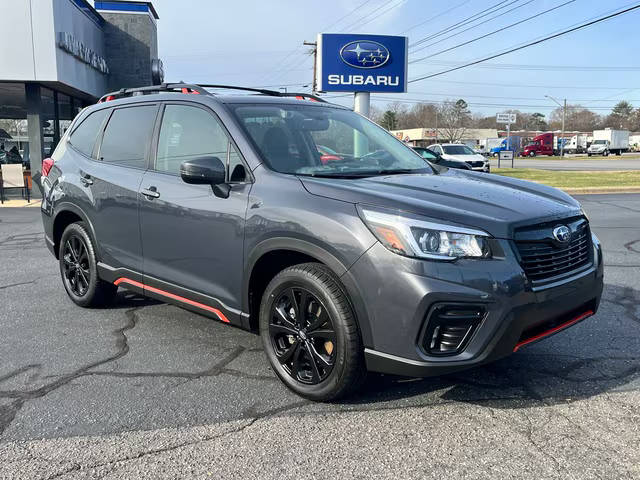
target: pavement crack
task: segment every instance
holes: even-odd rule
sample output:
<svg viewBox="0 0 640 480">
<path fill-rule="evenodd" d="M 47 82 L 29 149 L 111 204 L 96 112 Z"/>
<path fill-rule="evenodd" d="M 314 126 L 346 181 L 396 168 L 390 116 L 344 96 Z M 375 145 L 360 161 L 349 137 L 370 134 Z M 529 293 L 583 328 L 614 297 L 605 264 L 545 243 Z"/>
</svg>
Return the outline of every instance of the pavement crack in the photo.
<svg viewBox="0 0 640 480">
<path fill-rule="evenodd" d="M 125 317 L 127 321 L 123 327 L 119 328 L 112 332 L 116 337 L 116 342 L 117 352 L 113 355 L 101 360 L 86 365 L 69 374 L 60 377 L 54 381 L 34 390 L 22 391 L 0 391 L 0 397 L 13 398 L 16 400 L 13 404 L 15 408 L 9 410 L 9 413 L 0 416 L 0 437 L 8 425 L 2 428 L 3 422 L 1 418 L 10 417 L 12 422 L 15 415 L 25 402 L 34 399 L 40 398 L 52 392 L 78 378 L 86 374 L 90 369 L 98 367 L 114 361 L 125 356 L 129 351 L 129 349 L 126 332 L 134 328 L 136 324 L 137 311 L 145 306 L 140 306 L 125 311 Z M 8 375 L 16 375 L 15 371 Z"/>
<path fill-rule="evenodd" d="M 0 290 L 2 290 L 14 287 L 26 285 L 35 284 L 36 282 L 36 280 L 31 280 L 33 281 L 29 281 L 16 283 L 5 285 L 0 286 Z"/>
<path fill-rule="evenodd" d="M 1 437 L 5 430 L 9 427 L 24 404 L 24 400 L 20 399 L 17 399 L 8 405 L 0 405 L 0 435 Z"/>
<path fill-rule="evenodd" d="M 261 413 L 255 412 L 255 406 L 245 411 L 246 418 L 242 424 L 223 432 L 210 435 L 205 435 L 200 438 L 183 442 L 165 447 L 152 449 L 140 452 L 134 455 L 99 463 L 84 466 L 79 464 L 75 464 L 63 471 L 57 473 L 48 477 L 47 480 L 53 480 L 80 470 L 87 470 L 111 466 L 136 460 L 146 457 L 176 450 L 186 447 L 216 440 L 232 435 L 240 433 L 253 425 L 260 420 L 277 415 L 286 411 L 300 407 L 312 403 L 308 400 L 304 400 L 271 409 Z"/>
</svg>

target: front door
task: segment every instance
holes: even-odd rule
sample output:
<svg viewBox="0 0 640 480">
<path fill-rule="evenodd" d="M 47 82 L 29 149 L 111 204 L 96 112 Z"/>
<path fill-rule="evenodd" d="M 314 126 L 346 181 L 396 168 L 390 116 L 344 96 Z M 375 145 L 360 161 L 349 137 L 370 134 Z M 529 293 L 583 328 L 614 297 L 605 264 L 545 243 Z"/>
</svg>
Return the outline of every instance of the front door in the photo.
<svg viewBox="0 0 640 480">
<path fill-rule="evenodd" d="M 243 244 L 245 220 L 250 187 L 248 171 L 228 134 L 212 111 L 192 104 L 175 104 L 165 105 L 160 125 L 154 167 L 145 173 L 141 187 L 140 205 L 141 233 L 144 256 L 143 274 L 146 292 L 170 299 L 202 313 L 212 313 L 221 320 L 241 324 L 241 308 L 243 269 Z M 227 176 L 232 186 L 229 198 L 217 197 L 210 186 L 186 184 L 180 177 L 179 171 L 181 162 L 201 156 L 217 156 L 227 165 Z"/>
</svg>

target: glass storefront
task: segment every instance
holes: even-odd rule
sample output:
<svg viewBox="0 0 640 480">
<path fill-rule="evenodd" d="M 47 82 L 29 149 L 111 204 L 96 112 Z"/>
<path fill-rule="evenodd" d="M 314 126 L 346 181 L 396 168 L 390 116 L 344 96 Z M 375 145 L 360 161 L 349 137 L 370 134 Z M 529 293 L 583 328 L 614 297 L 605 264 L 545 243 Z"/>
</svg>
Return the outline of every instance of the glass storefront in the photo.
<svg viewBox="0 0 640 480">
<path fill-rule="evenodd" d="M 27 113 L 26 87 L 24 83 L 0 83 L 0 164 L 22 164 L 26 180 L 31 187 L 31 160 L 45 158 L 52 154 L 60 139 L 70 125 L 75 116 L 88 102 L 59 91 L 40 85 L 39 111 L 42 139 L 42 150 L 41 155 L 30 156 L 30 148 Z M 16 190 L 15 195 L 20 195 Z"/>
</svg>

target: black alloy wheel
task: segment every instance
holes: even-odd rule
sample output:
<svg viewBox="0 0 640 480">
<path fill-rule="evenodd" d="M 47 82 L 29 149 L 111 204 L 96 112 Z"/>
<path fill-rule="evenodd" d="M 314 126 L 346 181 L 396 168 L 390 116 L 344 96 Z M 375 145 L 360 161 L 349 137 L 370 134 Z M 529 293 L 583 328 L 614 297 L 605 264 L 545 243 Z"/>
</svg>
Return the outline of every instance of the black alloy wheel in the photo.
<svg viewBox="0 0 640 480">
<path fill-rule="evenodd" d="M 61 237 L 58 255 L 61 275 L 64 287 L 72 301 L 81 307 L 92 307 L 106 305 L 113 300 L 117 292 L 117 285 L 101 280 L 98 275 L 97 259 L 93 242 L 82 222 L 71 223 L 66 227 Z"/>
<path fill-rule="evenodd" d="M 359 329 L 347 292 L 337 276 L 327 266 L 317 263 L 305 263 L 288 267 L 280 272 L 270 281 L 262 295 L 259 314 L 259 327 L 265 353 L 273 371 L 288 388 L 303 397 L 316 401 L 332 401 L 345 396 L 357 389 L 367 375 L 364 357 L 364 348 Z"/>
<path fill-rule="evenodd" d="M 62 255 L 64 272 L 64 278 L 70 290 L 79 297 L 83 297 L 89 289 L 91 275 L 87 247 L 83 239 L 76 235 L 71 235 L 66 241 L 63 247 Z"/>
<path fill-rule="evenodd" d="M 293 286 L 284 290 L 272 304 L 270 313 L 269 332 L 271 342 L 277 359 L 288 374 L 295 380 L 308 385 L 314 385 L 320 383 L 328 377 L 333 369 L 335 362 L 336 346 L 336 333 L 330 316 L 326 308 L 318 298 L 308 290 L 299 286 Z"/>
</svg>

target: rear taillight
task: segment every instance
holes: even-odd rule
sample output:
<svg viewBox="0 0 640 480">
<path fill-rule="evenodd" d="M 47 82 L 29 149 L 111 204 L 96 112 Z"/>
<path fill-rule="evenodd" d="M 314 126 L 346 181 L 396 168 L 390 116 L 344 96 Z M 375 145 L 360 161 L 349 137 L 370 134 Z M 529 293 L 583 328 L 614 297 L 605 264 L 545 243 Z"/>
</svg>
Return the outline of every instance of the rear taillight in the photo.
<svg viewBox="0 0 640 480">
<path fill-rule="evenodd" d="M 54 164 L 54 160 L 51 158 L 45 158 L 42 163 L 42 175 L 43 177 L 47 177 L 50 171 Z"/>
</svg>

